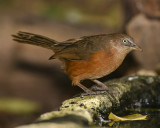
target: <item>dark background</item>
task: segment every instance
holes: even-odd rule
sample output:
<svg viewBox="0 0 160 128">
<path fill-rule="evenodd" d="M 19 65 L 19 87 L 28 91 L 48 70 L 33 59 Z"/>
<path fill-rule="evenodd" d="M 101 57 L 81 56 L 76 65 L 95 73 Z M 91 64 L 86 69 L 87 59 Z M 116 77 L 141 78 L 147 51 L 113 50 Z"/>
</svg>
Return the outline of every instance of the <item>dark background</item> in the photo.
<svg viewBox="0 0 160 128">
<path fill-rule="evenodd" d="M 46 49 L 40 47 L 22 44 L 19 44 L 13 41 L 11 35 L 16 33 L 19 31 L 24 31 L 44 35 L 59 41 L 63 41 L 72 38 L 77 38 L 83 36 L 97 34 L 122 32 L 131 35 L 142 48 L 144 52 L 133 52 L 129 54 L 120 68 L 107 77 L 100 79 L 103 81 L 109 79 L 137 73 L 144 75 L 157 75 L 160 71 L 160 12 L 160 0 L 22 0 L 0 0 L 0 128 L 11 128 L 15 126 L 32 122 L 36 120 L 42 113 L 58 109 L 62 102 L 63 101 L 82 91 L 80 88 L 71 86 L 71 82 L 65 73 L 61 69 L 61 62 L 58 60 L 49 61 L 48 58 L 54 53 Z M 92 84 L 85 80 L 86 85 Z"/>
</svg>

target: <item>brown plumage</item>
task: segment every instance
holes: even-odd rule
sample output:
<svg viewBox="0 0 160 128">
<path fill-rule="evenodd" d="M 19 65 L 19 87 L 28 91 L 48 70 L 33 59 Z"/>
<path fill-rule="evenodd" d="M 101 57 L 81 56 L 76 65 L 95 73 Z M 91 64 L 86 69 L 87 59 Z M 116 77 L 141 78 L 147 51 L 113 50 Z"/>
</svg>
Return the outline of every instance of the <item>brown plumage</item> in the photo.
<svg viewBox="0 0 160 128">
<path fill-rule="evenodd" d="M 76 85 L 82 88 L 85 92 L 90 93 L 94 93 L 88 89 L 79 82 L 85 79 L 89 79 L 103 87 L 103 88 L 107 89 L 109 88 L 96 79 L 104 76 L 109 74 L 118 68 L 121 64 L 128 53 L 133 50 L 141 50 L 135 43 L 133 39 L 129 36 L 125 34 L 106 34 L 82 37 L 78 39 L 72 39 L 62 42 L 58 42 L 56 41 L 43 36 L 25 32 L 18 32 L 17 35 L 13 35 L 15 41 L 17 41 L 21 43 L 26 43 L 36 45 L 47 48 L 53 50 L 54 54 L 49 59 L 59 58 L 64 64 L 66 73 L 68 74 L 72 81 L 73 85 Z"/>
</svg>

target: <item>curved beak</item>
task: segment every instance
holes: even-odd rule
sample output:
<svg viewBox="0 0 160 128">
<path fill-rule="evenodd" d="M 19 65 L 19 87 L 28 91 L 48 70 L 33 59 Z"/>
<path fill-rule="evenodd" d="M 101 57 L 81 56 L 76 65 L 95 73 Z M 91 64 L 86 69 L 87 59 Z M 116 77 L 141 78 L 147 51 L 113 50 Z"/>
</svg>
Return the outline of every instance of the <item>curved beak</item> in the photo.
<svg viewBox="0 0 160 128">
<path fill-rule="evenodd" d="M 143 50 L 138 46 L 136 45 L 132 48 L 135 50 L 142 52 Z"/>
</svg>

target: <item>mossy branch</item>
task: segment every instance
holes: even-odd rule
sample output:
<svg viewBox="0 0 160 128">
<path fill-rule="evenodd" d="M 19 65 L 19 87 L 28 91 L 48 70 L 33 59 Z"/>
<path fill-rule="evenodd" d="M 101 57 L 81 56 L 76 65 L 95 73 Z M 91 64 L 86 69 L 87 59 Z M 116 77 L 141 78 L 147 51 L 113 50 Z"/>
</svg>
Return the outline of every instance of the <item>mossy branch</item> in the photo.
<svg viewBox="0 0 160 128">
<path fill-rule="evenodd" d="M 125 101 L 126 95 L 128 99 L 139 97 L 138 96 L 145 90 L 153 88 L 152 89 L 152 95 L 156 95 L 156 89 L 155 89 L 158 84 L 160 84 L 160 76 L 131 76 L 122 78 L 119 79 L 111 80 L 105 83 L 108 86 L 112 89 L 117 91 L 119 94 L 118 96 L 111 94 L 107 93 L 98 95 L 90 95 L 81 97 L 77 97 L 64 101 L 58 111 L 49 112 L 42 115 L 40 117 L 35 123 L 27 125 L 16 127 L 19 128 L 41 128 L 43 127 L 48 128 L 53 127 L 57 127 L 66 128 L 64 127 L 77 128 L 82 127 L 89 126 L 93 125 L 95 117 L 97 117 L 101 114 L 105 114 L 109 113 L 112 109 L 114 107 L 118 107 L 126 102 Z"/>
</svg>

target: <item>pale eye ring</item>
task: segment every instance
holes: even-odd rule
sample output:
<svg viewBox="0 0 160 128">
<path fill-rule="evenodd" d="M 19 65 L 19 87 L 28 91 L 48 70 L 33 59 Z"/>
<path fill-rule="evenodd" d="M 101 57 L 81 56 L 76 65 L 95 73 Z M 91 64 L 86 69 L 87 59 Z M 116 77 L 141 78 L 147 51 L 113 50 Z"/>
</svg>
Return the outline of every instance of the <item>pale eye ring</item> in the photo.
<svg viewBox="0 0 160 128">
<path fill-rule="evenodd" d="M 127 41 L 126 39 L 123 39 L 123 42 L 124 44 L 128 42 Z"/>
</svg>

